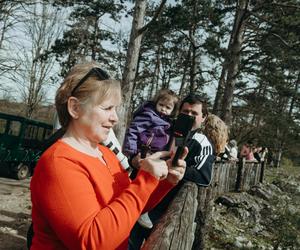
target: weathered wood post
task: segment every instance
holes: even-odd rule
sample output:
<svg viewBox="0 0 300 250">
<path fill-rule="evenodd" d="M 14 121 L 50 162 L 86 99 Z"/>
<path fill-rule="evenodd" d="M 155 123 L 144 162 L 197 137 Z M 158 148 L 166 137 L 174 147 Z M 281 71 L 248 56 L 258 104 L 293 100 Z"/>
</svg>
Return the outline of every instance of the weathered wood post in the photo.
<svg viewBox="0 0 300 250">
<path fill-rule="evenodd" d="M 194 235 L 196 226 L 194 221 L 195 221 L 196 212 L 198 204 L 197 200 L 198 188 L 196 184 L 191 182 L 186 182 L 179 191 L 177 195 L 171 203 L 166 212 L 160 220 L 158 224 L 153 229 L 151 234 L 141 249 L 146 250 L 163 250 L 167 249 L 172 250 L 187 250 L 191 249 L 194 239 Z"/>
<path fill-rule="evenodd" d="M 196 215 L 196 224 L 195 239 L 193 245 L 193 250 L 200 249 L 204 249 L 205 245 L 204 238 L 207 232 L 207 224 L 210 220 L 211 213 L 212 209 L 212 202 L 211 204 L 212 198 L 212 188 L 210 187 L 199 187 L 198 195 L 197 199 L 199 204 Z"/>
<path fill-rule="evenodd" d="M 243 180 L 243 175 L 245 164 L 245 159 L 244 157 L 240 159 L 238 163 L 238 167 L 236 179 L 235 191 L 240 192 L 242 188 Z"/>
<path fill-rule="evenodd" d="M 265 161 L 262 161 L 261 164 L 261 169 L 259 181 L 261 183 L 263 183 L 264 171 L 265 165 Z"/>
</svg>

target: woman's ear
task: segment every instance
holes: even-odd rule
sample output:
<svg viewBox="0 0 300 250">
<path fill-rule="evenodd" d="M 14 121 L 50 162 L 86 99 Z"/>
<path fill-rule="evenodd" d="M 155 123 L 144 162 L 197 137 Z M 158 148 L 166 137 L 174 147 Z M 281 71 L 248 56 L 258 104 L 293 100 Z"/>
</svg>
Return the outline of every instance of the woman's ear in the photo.
<svg viewBox="0 0 300 250">
<path fill-rule="evenodd" d="M 72 96 L 68 99 L 67 108 L 68 106 L 68 111 L 70 115 L 73 119 L 78 119 L 80 114 L 80 104 L 77 98 Z"/>
</svg>

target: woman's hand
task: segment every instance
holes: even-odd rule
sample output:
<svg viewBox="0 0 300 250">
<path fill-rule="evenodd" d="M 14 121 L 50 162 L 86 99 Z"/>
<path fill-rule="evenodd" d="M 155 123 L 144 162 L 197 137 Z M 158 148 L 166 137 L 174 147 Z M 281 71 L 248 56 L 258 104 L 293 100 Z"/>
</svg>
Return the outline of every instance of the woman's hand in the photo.
<svg viewBox="0 0 300 250">
<path fill-rule="evenodd" d="M 167 177 L 168 173 L 168 166 L 166 161 L 161 159 L 162 158 L 168 157 L 170 156 L 170 152 L 166 151 L 160 151 L 162 152 L 157 152 L 145 158 L 140 160 L 139 163 L 140 168 L 149 173 L 158 179 L 161 180 Z"/>
<path fill-rule="evenodd" d="M 168 167 L 168 171 L 167 180 L 171 183 L 175 185 L 183 178 L 186 168 L 186 164 L 185 160 L 184 160 L 188 153 L 188 149 L 189 148 L 185 147 L 183 153 L 179 159 L 178 158 L 177 164 L 176 166 L 172 165 L 172 161 L 174 156 L 174 153 L 172 156 L 167 162 Z"/>
</svg>

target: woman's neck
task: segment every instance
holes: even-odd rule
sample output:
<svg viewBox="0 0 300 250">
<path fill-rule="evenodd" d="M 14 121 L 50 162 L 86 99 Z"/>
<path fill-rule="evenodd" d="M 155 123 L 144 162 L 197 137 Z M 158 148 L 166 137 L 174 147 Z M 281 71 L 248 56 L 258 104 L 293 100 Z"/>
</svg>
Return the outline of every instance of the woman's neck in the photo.
<svg viewBox="0 0 300 250">
<path fill-rule="evenodd" d="M 102 154 L 98 147 L 98 144 L 99 143 L 90 141 L 87 137 L 85 137 L 82 135 L 71 129 L 67 129 L 67 130 L 63 137 L 62 136 L 62 141 L 66 142 L 68 144 L 79 151 L 94 157 L 102 158 Z"/>
</svg>

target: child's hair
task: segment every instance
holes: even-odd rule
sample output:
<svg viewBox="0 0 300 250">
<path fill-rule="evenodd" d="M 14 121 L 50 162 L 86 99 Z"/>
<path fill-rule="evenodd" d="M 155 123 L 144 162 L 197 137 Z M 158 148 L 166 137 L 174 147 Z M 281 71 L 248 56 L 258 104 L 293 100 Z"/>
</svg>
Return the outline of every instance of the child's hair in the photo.
<svg viewBox="0 0 300 250">
<path fill-rule="evenodd" d="M 224 152 L 225 146 L 228 140 L 228 129 L 226 124 L 217 116 L 209 113 L 204 123 L 204 133 L 211 141 L 212 142 L 215 149 L 216 155 L 221 154 L 219 153 Z"/>
<path fill-rule="evenodd" d="M 169 89 L 161 89 L 155 96 L 152 101 L 156 104 L 154 105 L 156 105 L 158 101 L 163 100 L 167 100 L 173 102 L 174 106 L 174 107 L 171 113 L 171 116 L 176 116 L 178 108 L 179 100 L 179 98 L 177 94 L 173 91 Z"/>
</svg>

